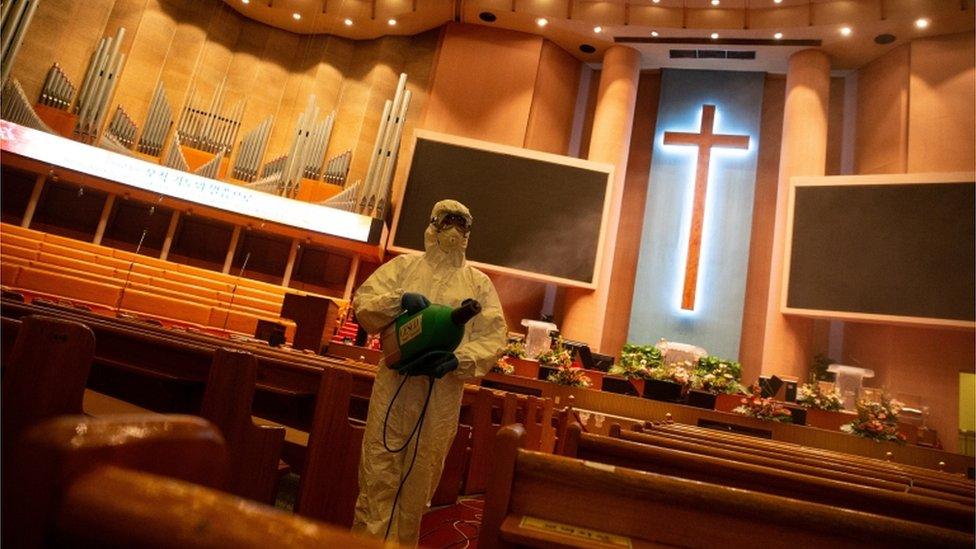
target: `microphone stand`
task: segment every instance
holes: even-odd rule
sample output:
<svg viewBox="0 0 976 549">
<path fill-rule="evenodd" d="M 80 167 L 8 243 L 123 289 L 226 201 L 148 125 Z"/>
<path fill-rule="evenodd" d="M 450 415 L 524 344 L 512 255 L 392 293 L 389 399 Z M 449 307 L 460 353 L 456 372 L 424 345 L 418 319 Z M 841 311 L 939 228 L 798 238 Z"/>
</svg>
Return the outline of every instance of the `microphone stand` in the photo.
<svg viewBox="0 0 976 549">
<path fill-rule="evenodd" d="M 123 287 L 116 302 L 115 311 L 116 316 L 119 315 L 121 304 L 130 281 L 130 277 L 135 261 L 131 260 L 129 265 Z M 134 254 L 138 254 L 148 232 L 148 227 L 143 229 L 140 239 Z"/>
<path fill-rule="evenodd" d="M 231 310 L 239 283 L 239 279 L 243 276 L 247 263 L 251 254 L 248 252 L 245 257 L 238 275 L 238 282 L 235 283 L 232 289 L 232 295 L 227 307 L 228 311 L 225 317 L 222 329 L 226 330 L 227 324 L 229 320 Z"/>
</svg>

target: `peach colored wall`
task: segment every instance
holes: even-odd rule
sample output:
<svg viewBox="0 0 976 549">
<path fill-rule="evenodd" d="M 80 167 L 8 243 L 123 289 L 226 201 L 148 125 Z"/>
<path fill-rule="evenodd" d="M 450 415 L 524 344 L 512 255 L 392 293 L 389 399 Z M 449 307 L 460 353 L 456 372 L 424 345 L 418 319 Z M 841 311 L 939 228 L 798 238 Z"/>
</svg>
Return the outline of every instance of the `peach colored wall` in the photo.
<svg viewBox="0 0 976 549">
<path fill-rule="evenodd" d="M 543 38 L 538 36 L 475 25 L 449 24 L 446 29 L 434 71 L 429 100 L 422 127 L 430 130 L 520 147 L 524 143 L 540 60 Z"/>
<path fill-rule="evenodd" d="M 756 380 L 761 372 L 762 352 L 772 252 L 780 150 L 781 146 L 786 78 L 781 75 L 767 75 L 765 79 L 761 117 L 761 135 L 759 143 L 747 279 L 744 303 L 739 358 L 743 368 L 743 382 L 748 384 Z"/>
<path fill-rule="evenodd" d="M 886 173 L 973 170 L 976 145 L 974 107 L 976 96 L 974 88 L 974 34 L 965 34 L 917 40 L 882 57 L 861 69 L 859 77 L 858 131 L 857 135 L 858 173 Z M 868 386 L 885 387 L 896 396 L 900 393 L 921 396 L 931 411 L 930 425 L 948 450 L 956 450 L 958 425 L 958 372 L 973 372 L 976 349 L 973 332 L 849 323 L 844 326 L 844 361 L 875 369 L 876 378 L 867 382 Z"/>
<path fill-rule="evenodd" d="M 265 160 L 287 152 L 296 119 L 306 106 L 310 94 L 314 94 L 322 117 L 335 108 L 338 114 L 328 152 L 330 156 L 352 148 L 354 154 L 349 181 L 364 177 L 384 100 L 392 97 L 399 72 L 408 71 L 408 87 L 414 94 L 406 125 L 408 133 L 423 111 L 436 45 L 437 32 L 408 37 L 393 36 L 358 42 L 326 35 L 300 35 L 270 27 L 244 17 L 218 0 L 63 0 L 40 3 L 11 74 L 23 84 L 29 98 L 38 97 L 47 69 L 57 60 L 76 86 L 80 86 L 92 52 L 101 36 L 114 36 L 120 26 L 127 30 L 121 49 L 128 56 L 110 110 L 120 103 L 141 128 L 144 122 L 156 81 L 163 80 L 171 108 L 177 118 L 192 85 L 198 90 L 196 105 L 208 106 L 214 90 L 226 79 L 224 113 L 241 100 L 247 100 L 240 137 L 270 115 L 276 117 Z"/>
<path fill-rule="evenodd" d="M 619 352 L 626 342 L 638 260 L 651 161 L 653 139 L 655 132 L 660 92 L 661 76 L 660 70 L 640 73 L 634 117 L 620 216 L 620 221 L 607 306 L 606 330 L 602 352 L 619 356 Z"/>
<path fill-rule="evenodd" d="M 858 174 L 902 173 L 906 170 L 909 60 L 909 45 L 902 45 L 861 68 L 858 73 L 855 161 L 855 169 Z"/>
<path fill-rule="evenodd" d="M 545 39 L 542 47 L 523 146 L 530 149 L 565 155 L 568 151 L 573 126 L 576 101 L 580 78 L 581 64 L 564 50 Z"/>
<path fill-rule="evenodd" d="M 976 56 L 974 34 L 970 32 L 912 42 L 910 61 L 911 71 L 909 82 L 910 107 L 908 117 L 908 172 L 973 170 L 976 165 L 976 100 L 976 72 L 973 61 Z"/>
</svg>

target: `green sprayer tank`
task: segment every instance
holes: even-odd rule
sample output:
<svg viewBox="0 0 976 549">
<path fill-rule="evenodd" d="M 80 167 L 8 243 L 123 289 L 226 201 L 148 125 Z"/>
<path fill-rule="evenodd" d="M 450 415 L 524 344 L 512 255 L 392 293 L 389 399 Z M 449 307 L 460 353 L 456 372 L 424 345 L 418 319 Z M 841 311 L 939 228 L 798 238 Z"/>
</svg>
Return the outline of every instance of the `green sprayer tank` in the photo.
<svg viewBox="0 0 976 549">
<path fill-rule="evenodd" d="M 481 311 L 480 303 L 473 299 L 465 299 L 459 307 L 453 309 L 439 304 L 432 304 L 420 311 L 412 314 L 404 311 L 382 334 L 382 346 L 386 365 L 394 369 L 400 362 L 409 361 L 429 351 L 438 350 L 453 351 L 460 343 L 464 334 L 465 324 Z"/>
</svg>

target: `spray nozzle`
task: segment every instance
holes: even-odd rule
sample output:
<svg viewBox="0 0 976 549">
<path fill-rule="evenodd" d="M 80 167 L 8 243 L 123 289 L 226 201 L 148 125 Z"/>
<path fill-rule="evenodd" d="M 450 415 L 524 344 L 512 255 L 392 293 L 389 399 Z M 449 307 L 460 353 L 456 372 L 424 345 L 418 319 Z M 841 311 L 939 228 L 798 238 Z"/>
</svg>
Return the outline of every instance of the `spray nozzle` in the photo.
<svg viewBox="0 0 976 549">
<path fill-rule="evenodd" d="M 460 306 L 452 310 L 451 315 L 451 320 L 455 325 L 460 326 L 464 325 L 475 316 L 481 312 L 481 304 L 476 300 L 468 298 L 464 300 Z"/>
</svg>

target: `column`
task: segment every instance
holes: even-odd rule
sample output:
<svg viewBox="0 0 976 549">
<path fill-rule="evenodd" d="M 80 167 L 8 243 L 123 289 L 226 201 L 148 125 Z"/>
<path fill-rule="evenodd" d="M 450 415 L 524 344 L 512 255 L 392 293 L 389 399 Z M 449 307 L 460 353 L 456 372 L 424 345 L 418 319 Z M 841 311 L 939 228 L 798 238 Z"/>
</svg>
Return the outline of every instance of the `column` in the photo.
<svg viewBox="0 0 976 549">
<path fill-rule="evenodd" d="M 821 176 L 825 175 L 830 77 L 830 66 L 828 56 L 820 50 L 810 49 L 795 53 L 790 57 L 787 76 L 774 231 L 762 350 L 761 370 L 762 374 L 781 374 L 805 378 L 811 358 L 813 320 L 792 316 L 786 316 L 781 313 L 783 272 L 786 236 L 786 215 L 790 178 L 794 176 Z"/>
<path fill-rule="evenodd" d="M 604 229 L 605 245 L 599 268 L 598 288 L 594 291 L 571 288 L 566 289 L 564 300 L 564 313 L 560 330 L 568 338 L 588 342 L 593 350 L 613 355 L 620 350 L 604 348 L 607 310 L 612 268 L 616 244 L 637 92 L 641 58 L 637 50 L 622 46 L 611 46 L 604 57 L 591 135 L 588 159 L 613 164 L 615 168 L 610 197 L 610 212 L 607 225 Z"/>
</svg>

